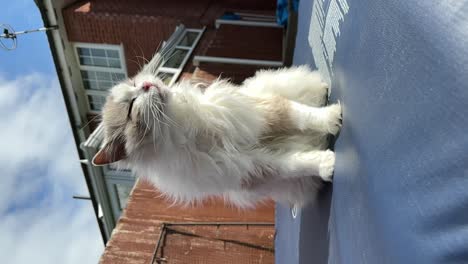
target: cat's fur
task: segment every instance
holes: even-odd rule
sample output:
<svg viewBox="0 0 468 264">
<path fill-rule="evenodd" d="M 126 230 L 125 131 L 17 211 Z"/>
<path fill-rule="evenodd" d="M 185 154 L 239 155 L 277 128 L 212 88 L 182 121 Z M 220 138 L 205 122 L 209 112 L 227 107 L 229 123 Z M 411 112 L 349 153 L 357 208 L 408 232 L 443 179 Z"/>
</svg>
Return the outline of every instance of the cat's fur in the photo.
<svg viewBox="0 0 468 264">
<path fill-rule="evenodd" d="M 217 80 L 204 89 L 187 81 L 183 81 L 170 88 L 148 70 L 144 70 L 134 78 L 113 87 L 103 110 L 103 122 L 105 130 L 105 145 L 93 160 L 94 164 L 101 165 L 121 160 L 139 176 L 145 177 L 154 183 L 156 187 L 175 201 L 186 202 L 200 200 L 213 195 L 223 196 L 229 201 L 240 207 L 250 206 L 265 198 L 301 206 L 306 203 L 316 190 L 316 181 L 312 178 L 319 177 L 325 181 L 331 181 L 336 155 L 327 149 L 327 134 L 336 135 L 341 125 L 341 108 L 339 104 L 322 107 L 327 101 L 328 85 L 322 82 L 319 74 L 303 66 L 279 70 L 261 71 L 238 87 L 224 80 Z M 128 116 L 131 103 L 133 108 Z"/>
</svg>

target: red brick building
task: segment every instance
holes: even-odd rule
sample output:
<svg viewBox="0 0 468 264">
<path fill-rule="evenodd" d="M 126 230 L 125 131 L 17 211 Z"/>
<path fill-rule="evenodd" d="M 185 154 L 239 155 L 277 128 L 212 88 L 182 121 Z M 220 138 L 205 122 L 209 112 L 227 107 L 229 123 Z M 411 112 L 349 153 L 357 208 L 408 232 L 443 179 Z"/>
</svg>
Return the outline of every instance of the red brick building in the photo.
<svg viewBox="0 0 468 264">
<path fill-rule="evenodd" d="M 89 162 L 102 142 L 102 130 L 96 121 L 108 91 L 114 84 L 137 73 L 143 64 L 157 53 L 163 54 L 165 59 L 158 69 L 158 74 L 169 86 L 181 78 L 212 80 L 220 75 L 238 84 L 259 69 L 282 66 L 284 61 L 284 29 L 276 24 L 275 14 L 276 0 L 222 0 L 217 1 L 205 0 L 161 0 L 157 1 L 145 0 L 132 1 L 110 0 L 75 1 L 70 0 L 36 0 L 46 25 L 58 25 L 59 29 L 48 33 L 49 40 L 54 58 L 88 187 L 105 243 L 114 229 L 113 237 L 103 258 L 104 263 L 148 263 L 147 259 L 157 243 L 156 239 L 171 222 L 236 222 L 234 229 L 242 226 L 244 232 L 233 232 L 245 235 L 255 241 L 265 243 L 264 238 L 272 234 L 272 226 L 263 227 L 257 240 L 252 238 L 247 225 L 236 225 L 240 222 L 273 222 L 273 205 L 269 204 L 256 211 L 239 213 L 219 209 L 225 206 L 220 201 L 207 204 L 202 208 L 190 209 L 193 217 L 188 220 L 181 208 L 172 210 L 165 216 L 160 215 L 168 205 L 153 193 L 149 195 L 144 184 L 138 184 L 128 199 L 136 180 L 129 171 L 116 171 L 111 165 L 100 169 L 92 166 Z M 137 237 L 142 237 L 143 258 L 122 251 L 138 251 Z M 129 240 L 120 234 L 125 230 L 136 235 Z M 184 230 L 194 236 L 199 229 L 192 227 Z M 129 199 L 129 207 L 114 230 Z M 271 256 L 262 260 L 254 263 L 271 263 Z M 140 205 L 151 202 L 155 203 L 146 210 Z M 148 194 L 141 199 L 134 197 L 143 193 Z M 273 246 L 261 245 L 260 251 Z M 153 230 L 150 235 L 145 228 Z M 119 260 L 119 254 L 124 254 L 123 258 Z M 212 232 L 206 228 L 205 233 Z M 269 243 L 274 243 L 270 237 Z M 118 253 L 112 253 L 117 248 Z"/>
</svg>

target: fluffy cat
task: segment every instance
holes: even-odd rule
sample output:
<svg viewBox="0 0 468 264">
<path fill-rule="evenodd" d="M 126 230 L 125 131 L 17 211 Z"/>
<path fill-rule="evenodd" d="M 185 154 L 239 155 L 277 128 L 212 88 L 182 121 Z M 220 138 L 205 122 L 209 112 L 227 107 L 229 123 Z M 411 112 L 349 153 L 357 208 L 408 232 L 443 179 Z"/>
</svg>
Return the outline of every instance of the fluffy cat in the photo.
<svg viewBox="0 0 468 264">
<path fill-rule="evenodd" d="M 225 80 L 218 80 L 204 87 L 187 81 L 183 81 L 168 88 L 148 67 L 134 77 L 113 87 L 103 109 L 103 121 L 105 134 L 104 145 L 92 160 L 94 165 L 103 165 L 119 161 L 120 165 L 130 168 L 139 176 L 146 177 L 161 191 L 176 202 L 191 202 L 213 196 L 223 196 L 228 201 L 240 207 L 252 206 L 257 202 L 268 198 L 288 204 L 305 205 L 317 188 L 317 179 L 331 182 L 336 155 L 328 148 L 327 136 L 337 134 L 341 126 L 341 108 L 339 104 L 325 106 L 328 95 L 328 85 L 322 81 L 319 74 L 303 66 L 286 69 L 260 71 L 239 86 L 234 85 Z"/>
</svg>

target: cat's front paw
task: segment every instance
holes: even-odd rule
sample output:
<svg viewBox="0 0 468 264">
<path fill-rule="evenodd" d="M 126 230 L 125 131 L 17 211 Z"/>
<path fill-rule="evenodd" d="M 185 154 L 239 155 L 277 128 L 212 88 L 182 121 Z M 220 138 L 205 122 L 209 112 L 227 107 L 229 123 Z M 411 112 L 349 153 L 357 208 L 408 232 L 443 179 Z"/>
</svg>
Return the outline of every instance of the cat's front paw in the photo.
<svg viewBox="0 0 468 264">
<path fill-rule="evenodd" d="M 335 136 L 340 130 L 342 125 L 342 110 L 341 105 L 342 104 L 338 103 L 325 107 L 327 108 L 327 112 L 326 127 L 327 132 Z"/>
<path fill-rule="evenodd" d="M 319 167 L 319 175 L 322 179 L 324 181 L 331 182 L 334 171 L 335 163 L 335 154 L 334 152 L 330 150 L 326 150 L 322 155 L 321 161 Z"/>
</svg>

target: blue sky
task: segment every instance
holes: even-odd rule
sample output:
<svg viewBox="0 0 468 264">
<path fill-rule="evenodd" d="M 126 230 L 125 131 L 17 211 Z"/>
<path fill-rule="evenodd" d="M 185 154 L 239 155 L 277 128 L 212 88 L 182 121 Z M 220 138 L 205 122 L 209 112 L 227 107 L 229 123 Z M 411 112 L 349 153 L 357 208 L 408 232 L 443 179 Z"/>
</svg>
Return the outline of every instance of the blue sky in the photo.
<svg viewBox="0 0 468 264">
<path fill-rule="evenodd" d="M 18 47 L 15 51 L 0 50 L 0 165 L 2 169 L 0 184 L 0 263 L 66 263 L 97 263 L 104 248 L 90 202 L 71 199 L 74 194 L 88 194 L 72 137 L 71 131 L 46 36 L 43 32 L 19 36 Z M 18 1 L 2 1 L 2 12 L 0 23 L 7 23 L 13 26 L 17 31 L 42 27 L 43 23 L 38 10 L 33 0 L 20 0 Z"/>
</svg>

